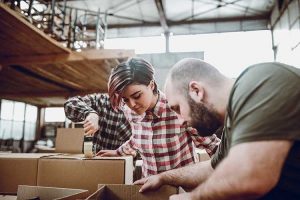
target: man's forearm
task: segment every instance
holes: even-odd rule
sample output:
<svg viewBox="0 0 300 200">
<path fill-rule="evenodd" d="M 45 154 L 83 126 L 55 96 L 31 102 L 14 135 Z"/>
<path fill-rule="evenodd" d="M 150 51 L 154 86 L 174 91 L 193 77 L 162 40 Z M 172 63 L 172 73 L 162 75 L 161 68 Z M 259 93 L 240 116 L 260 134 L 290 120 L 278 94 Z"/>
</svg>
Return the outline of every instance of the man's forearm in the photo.
<svg viewBox="0 0 300 200">
<path fill-rule="evenodd" d="M 264 195 L 275 187 L 279 179 L 281 170 L 286 157 L 290 148 L 291 148 L 292 142 L 288 141 L 281 141 L 263 141 L 244 143 L 235 146 L 230 150 L 229 154 L 218 166 L 212 175 L 202 184 L 195 189 L 192 193 L 193 199 L 210 200 L 216 199 L 221 200 L 233 200 L 256 199 Z"/>
<path fill-rule="evenodd" d="M 182 186 L 188 188 L 194 188 L 207 179 L 213 171 L 213 169 L 211 166 L 210 160 L 202 162 L 192 165 L 188 166 L 177 169 L 172 170 L 162 173 L 161 176 L 163 183 L 166 184 L 177 186 Z"/>
</svg>

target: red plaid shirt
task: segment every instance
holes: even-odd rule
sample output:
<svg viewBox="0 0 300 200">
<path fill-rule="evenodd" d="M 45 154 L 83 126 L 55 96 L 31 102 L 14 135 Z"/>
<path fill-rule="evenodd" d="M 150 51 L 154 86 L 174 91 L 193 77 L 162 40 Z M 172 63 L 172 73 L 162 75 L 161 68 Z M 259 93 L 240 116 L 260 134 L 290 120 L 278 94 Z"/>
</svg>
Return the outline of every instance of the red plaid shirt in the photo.
<svg viewBox="0 0 300 200">
<path fill-rule="evenodd" d="M 195 163 L 198 159 L 195 152 L 194 145 L 199 148 L 203 149 L 204 148 L 211 157 L 220 141 L 215 135 L 208 137 L 200 137 L 195 129 L 180 124 L 176 114 L 168 105 L 165 96 L 160 92 L 158 101 L 153 111 L 148 111 L 142 115 L 137 115 L 126 106 L 124 106 L 123 110 L 127 119 L 130 123 L 132 128 L 132 135 L 130 139 L 117 149 L 118 153 L 122 155 L 125 155 L 123 148 L 129 149 L 133 149 L 139 152 L 143 161 L 142 172 L 143 177 L 153 175 L 172 169 Z"/>
</svg>

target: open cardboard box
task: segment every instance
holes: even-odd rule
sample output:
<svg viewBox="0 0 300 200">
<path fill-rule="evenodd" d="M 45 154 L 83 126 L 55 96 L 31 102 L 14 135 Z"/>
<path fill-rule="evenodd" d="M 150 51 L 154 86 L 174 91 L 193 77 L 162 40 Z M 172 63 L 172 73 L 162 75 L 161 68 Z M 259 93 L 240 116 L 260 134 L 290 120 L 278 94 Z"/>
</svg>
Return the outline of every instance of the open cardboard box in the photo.
<svg viewBox="0 0 300 200">
<path fill-rule="evenodd" d="M 54 200 L 52 199 L 61 200 L 71 200 L 82 199 L 86 198 L 88 194 L 88 190 L 76 189 L 62 188 L 46 187 L 34 186 L 20 185 L 18 186 L 17 199 L 20 200 L 25 200 L 37 198 L 41 200 Z"/>
<path fill-rule="evenodd" d="M 84 154 L 71 154 L 69 155 L 58 155 L 40 159 L 38 165 L 37 186 L 43 186 L 69 188 L 85 189 L 89 191 L 90 194 L 94 193 L 97 189 L 98 184 L 132 184 L 133 180 L 133 159 L 131 156 L 121 157 L 104 157 L 84 158 Z"/>
<path fill-rule="evenodd" d="M 161 187 L 157 190 L 155 191 L 151 191 L 143 193 L 140 193 L 139 190 L 142 187 L 139 185 L 128 185 L 112 184 L 108 184 L 104 185 L 100 184 L 99 186 L 98 184 L 98 190 L 93 194 L 89 196 L 86 200 L 168 200 L 171 195 L 181 193 L 185 191 L 181 188 L 177 188 L 172 186 L 168 186 L 166 185 Z"/>
</svg>

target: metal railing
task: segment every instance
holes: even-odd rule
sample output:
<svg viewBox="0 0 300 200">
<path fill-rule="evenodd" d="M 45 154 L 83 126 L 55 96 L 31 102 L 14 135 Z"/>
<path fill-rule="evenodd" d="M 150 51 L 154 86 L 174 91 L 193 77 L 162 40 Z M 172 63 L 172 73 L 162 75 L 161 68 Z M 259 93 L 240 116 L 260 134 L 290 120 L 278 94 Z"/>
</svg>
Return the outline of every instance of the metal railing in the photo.
<svg viewBox="0 0 300 200">
<path fill-rule="evenodd" d="M 100 12 L 100 8 L 97 12 L 89 10 L 71 7 L 67 5 L 67 1 L 65 0 L 57 2 L 54 0 L 2 0 L 0 1 L 10 6 L 10 8 L 22 14 L 23 17 L 39 29 L 43 31 L 48 35 L 61 43 L 68 48 L 75 50 L 80 50 L 86 48 L 104 48 L 104 43 L 106 38 L 107 22 L 107 12 Z"/>
</svg>

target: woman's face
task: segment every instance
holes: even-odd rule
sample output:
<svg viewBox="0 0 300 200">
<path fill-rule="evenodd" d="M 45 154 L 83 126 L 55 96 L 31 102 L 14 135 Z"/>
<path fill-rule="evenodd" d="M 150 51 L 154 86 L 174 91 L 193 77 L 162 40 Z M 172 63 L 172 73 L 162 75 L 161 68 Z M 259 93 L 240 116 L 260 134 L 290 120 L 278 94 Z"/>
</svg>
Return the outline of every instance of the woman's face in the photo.
<svg viewBox="0 0 300 200">
<path fill-rule="evenodd" d="M 141 84 L 131 84 L 126 87 L 125 88 L 122 97 L 122 101 L 131 109 L 136 113 L 140 115 L 141 114 L 155 106 L 156 101 L 155 100 L 155 96 L 153 93 L 154 87 L 154 83 L 152 80 L 148 86 Z"/>
</svg>

